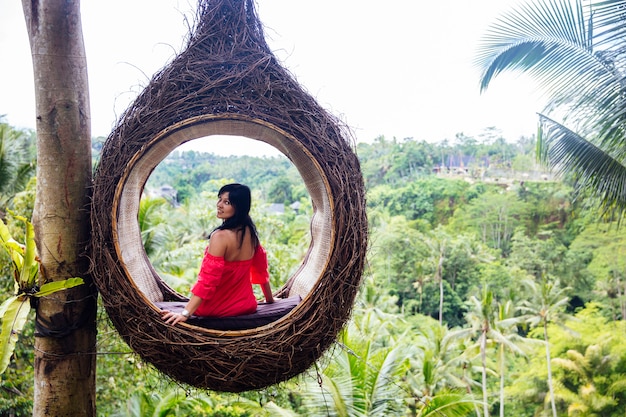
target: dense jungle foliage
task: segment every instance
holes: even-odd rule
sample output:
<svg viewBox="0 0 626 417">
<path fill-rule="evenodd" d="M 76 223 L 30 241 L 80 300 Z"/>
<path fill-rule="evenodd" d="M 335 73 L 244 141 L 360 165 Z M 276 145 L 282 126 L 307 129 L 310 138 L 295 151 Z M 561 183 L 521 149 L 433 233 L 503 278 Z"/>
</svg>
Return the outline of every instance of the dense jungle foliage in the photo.
<svg viewBox="0 0 626 417">
<path fill-rule="evenodd" d="M 366 184 L 370 233 L 368 262 L 352 320 L 326 357 L 304 375 L 264 390 L 236 395 L 196 390 L 167 379 L 134 355 L 119 337 L 100 307 L 98 325 L 97 409 L 100 416 L 192 415 L 230 417 L 275 415 L 294 416 L 550 416 L 552 398 L 559 416 L 623 416 L 626 412 L 626 235 L 616 222 L 604 217 L 590 197 L 573 193 L 570 179 L 556 179 L 535 164 L 533 137 L 510 142 L 492 128 L 476 139 L 460 134 L 453 140 L 435 144 L 411 139 L 398 140 L 381 137 L 356 146 Z M 217 225 L 214 212 L 217 188 L 228 181 L 248 184 L 254 193 L 253 217 L 268 253 L 273 287 L 278 288 L 299 265 L 307 249 L 311 203 L 296 168 L 284 157 L 222 156 L 194 151 L 175 151 L 152 173 L 138 214 L 146 252 L 165 281 L 185 294 L 196 276 L 208 233 Z M 2 218 L 20 236 L 12 214 L 31 216 L 35 189 L 34 134 L 0 122 L 0 198 L 3 204 Z M 30 416 L 33 388 L 33 324 L 21 335 L 13 362 L 1 379 L 0 415 Z M 0 270 L 4 295 L 13 292 L 7 259 L 2 258 Z M 103 138 L 96 139 L 93 148 L 94 164 Z"/>
</svg>

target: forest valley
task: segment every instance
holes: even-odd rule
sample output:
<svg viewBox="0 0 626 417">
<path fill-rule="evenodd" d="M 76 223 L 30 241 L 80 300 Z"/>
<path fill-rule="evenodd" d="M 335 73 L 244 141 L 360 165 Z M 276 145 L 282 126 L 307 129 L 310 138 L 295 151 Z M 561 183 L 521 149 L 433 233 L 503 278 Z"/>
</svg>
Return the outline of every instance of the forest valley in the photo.
<svg viewBox="0 0 626 417">
<path fill-rule="evenodd" d="M 553 416 L 622 416 L 626 415 L 626 235 L 618 219 L 598 210 L 592 197 L 573 193 L 573 178 L 555 178 L 535 163 L 535 138 L 507 141 L 493 128 L 476 138 L 458 134 L 454 140 L 435 143 L 378 137 L 373 142 L 355 144 L 366 184 L 369 228 L 369 250 L 363 282 L 351 320 L 327 355 L 305 374 L 277 386 L 236 395 L 197 390 L 167 379 L 133 353 L 118 335 L 101 307 L 98 314 L 97 409 L 101 416 L 324 416 Z M 144 247 L 154 267 L 168 284 L 185 295 L 195 280 L 208 234 L 217 224 L 215 205 L 217 189 L 227 182 L 243 182 L 253 190 L 253 217 L 268 255 L 273 289 L 280 288 L 300 264 L 309 246 L 309 223 L 314 209 L 298 172 L 286 157 L 220 156 L 210 153 L 176 150 L 155 169 L 145 188 L 138 215 Z M 31 217 L 35 192 L 35 140 L 33 131 L 15 129 L 0 120 L 0 215 L 18 237 L 21 229 L 14 216 Z M 34 327 L 31 320 L 20 336 L 12 363 L 1 378 L 0 415 L 27 416 L 32 408 Z M 13 292 L 7 257 L 2 252 L 1 273 L 4 297 Z M 95 166 L 103 138 L 95 138 L 92 149 Z"/>
</svg>

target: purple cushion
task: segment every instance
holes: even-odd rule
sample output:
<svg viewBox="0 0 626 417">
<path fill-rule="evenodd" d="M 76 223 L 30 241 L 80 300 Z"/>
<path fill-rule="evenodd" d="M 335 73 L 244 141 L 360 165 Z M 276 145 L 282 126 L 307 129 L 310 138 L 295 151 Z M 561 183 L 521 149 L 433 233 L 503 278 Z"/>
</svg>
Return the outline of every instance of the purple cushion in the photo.
<svg viewBox="0 0 626 417">
<path fill-rule="evenodd" d="M 301 297 L 297 295 L 282 299 L 275 299 L 273 303 L 259 303 L 256 312 L 251 314 L 231 317 L 206 317 L 190 316 L 186 323 L 202 327 L 219 330 L 237 330 L 250 329 L 263 326 L 279 319 L 288 313 L 301 301 Z M 182 312 L 187 302 L 157 302 L 155 305 L 163 310 L 167 310 L 178 313 Z"/>
</svg>

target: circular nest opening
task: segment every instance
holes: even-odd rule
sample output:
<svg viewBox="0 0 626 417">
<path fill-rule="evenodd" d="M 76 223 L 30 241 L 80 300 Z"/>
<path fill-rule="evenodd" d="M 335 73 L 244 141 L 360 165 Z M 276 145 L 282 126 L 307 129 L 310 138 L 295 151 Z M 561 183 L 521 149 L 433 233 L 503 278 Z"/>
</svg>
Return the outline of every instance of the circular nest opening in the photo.
<svg viewBox="0 0 626 417">
<path fill-rule="evenodd" d="M 294 138 L 274 126 L 260 120 L 249 120 L 239 115 L 223 116 L 208 115 L 193 118 L 179 123 L 163 131 L 139 150 L 128 162 L 123 175 L 118 184 L 112 208 L 113 226 L 113 240 L 118 259 L 130 279 L 135 291 L 140 291 L 148 302 L 158 302 L 173 298 L 178 299 L 178 295 L 164 286 L 145 253 L 138 221 L 139 204 L 142 193 L 149 176 L 154 169 L 173 149 L 190 140 L 217 135 L 241 136 L 261 141 L 271 145 L 288 157 L 297 168 L 310 194 L 314 211 L 311 221 L 311 241 L 306 258 L 302 265 L 278 293 L 291 296 L 298 295 L 304 300 L 315 286 L 328 264 L 334 241 L 335 228 L 333 222 L 332 207 L 334 203 L 328 181 L 320 166 L 306 149 Z"/>
<path fill-rule="evenodd" d="M 155 77 L 124 115 L 104 144 L 94 180 L 92 211 L 91 269 L 105 308 L 117 330 L 130 347 L 159 370 L 179 381 L 198 387 L 234 392 L 257 389 L 286 380 L 306 370 L 327 350 L 349 318 L 360 283 L 367 249 L 367 224 L 364 187 L 358 160 L 347 139 L 349 131 L 315 102 L 278 63 L 265 43 L 252 1 L 228 0 L 200 1 L 199 21 L 186 49 Z M 159 279 L 143 248 L 137 217 L 140 197 L 150 172 L 177 146 L 190 140 L 211 135 L 242 136 L 265 142 L 281 151 L 297 168 L 313 201 L 314 213 L 311 222 L 311 244 L 301 266 L 280 291 L 282 296 L 301 295 L 303 301 L 284 318 L 259 328 L 235 331 L 219 331 L 186 324 L 171 326 L 164 323 L 154 302 L 185 299 Z"/>
</svg>

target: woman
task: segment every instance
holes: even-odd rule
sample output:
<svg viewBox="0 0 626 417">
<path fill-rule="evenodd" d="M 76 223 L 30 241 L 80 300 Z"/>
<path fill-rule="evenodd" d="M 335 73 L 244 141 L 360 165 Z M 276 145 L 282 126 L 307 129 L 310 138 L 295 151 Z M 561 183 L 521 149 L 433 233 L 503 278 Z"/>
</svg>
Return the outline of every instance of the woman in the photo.
<svg viewBox="0 0 626 417">
<path fill-rule="evenodd" d="M 181 314 L 166 310 L 162 311 L 162 317 L 168 323 L 173 325 L 187 320 L 191 315 L 213 317 L 236 316 L 256 312 L 257 302 L 252 289 L 252 284 L 260 284 L 266 301 L 272 304 L 273 298 L 270 287 L 266 253 L 260 244 L 255 225 L 249 215 L 251 204 L 251 192 L 247 186 L 240 184 L 227 184 L 218 191 L 217 216 L 223 223 L 211 233 L 196 284 L 191 289 L 192 295 Z"/>
</svg>

